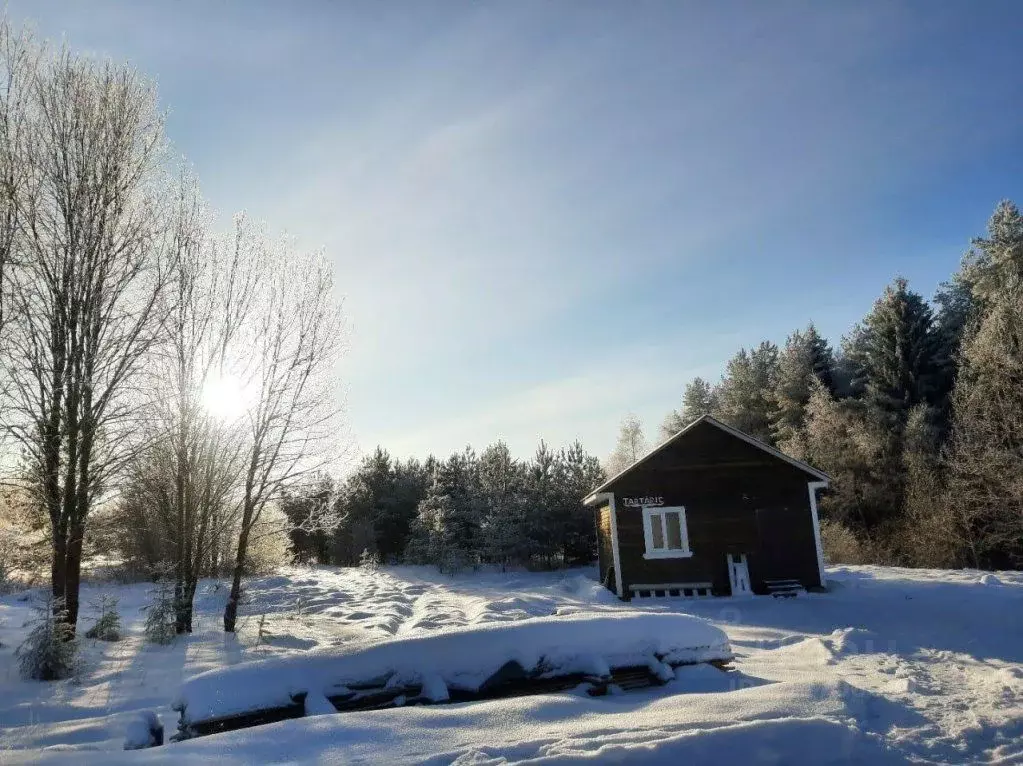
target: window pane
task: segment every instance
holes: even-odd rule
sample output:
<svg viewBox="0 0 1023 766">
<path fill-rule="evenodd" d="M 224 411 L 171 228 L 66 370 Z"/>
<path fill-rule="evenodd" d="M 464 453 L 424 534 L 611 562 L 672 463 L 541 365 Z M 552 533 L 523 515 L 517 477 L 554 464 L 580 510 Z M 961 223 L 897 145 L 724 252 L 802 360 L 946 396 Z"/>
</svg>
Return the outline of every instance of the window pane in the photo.
<svg viewBox="0 0 1023 766">
<path fill-rule="evenodd" d="M 681 523 L 680 514 L 675 512 L 665 514 L 667 527 L 667 548 L 675 550 L 681 550 L 682 546 Z"/>
<path fill-rule="evenodd" d="M 662 518 L 663 514 L 650 514 L 650 521 L 652 528 L 652 540 L 654 549 L 664 549 L 664 535 L 662 527 Z"/>
</svg>

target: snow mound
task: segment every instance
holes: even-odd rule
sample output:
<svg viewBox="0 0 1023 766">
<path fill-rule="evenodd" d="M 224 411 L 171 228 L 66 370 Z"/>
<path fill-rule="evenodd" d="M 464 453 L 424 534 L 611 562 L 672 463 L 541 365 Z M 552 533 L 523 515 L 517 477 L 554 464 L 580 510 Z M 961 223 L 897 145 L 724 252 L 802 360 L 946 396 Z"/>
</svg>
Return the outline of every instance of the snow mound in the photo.
<svg viewBox="0 0 1023 766">
<path fill-rule="evenodd" d="M 163 727 L 159 719 L 154 712 L 147 710 L 140 713 L 130 721 L 126 730 L 124 744 L 124 750 L 133 750 L 149 748 L 163 744 Z"/>
<path fill-rule="evenodd" d="M 607 672 L 607 668 L 659 663 L 672 665 L 731 659 L 732 653 L 725 633 L 702 619 L 682 614 L 626 612 L 611 614 L 547 617 L 466 627 L 448 631 L 416 633 L 349 651 L 335 649 L 309 652 L 302 655 L 241 664 L 200 674 L 184 682 L 173 707 L 181 713 L 181 725 L 255 710 L 291 705 L 298 694 L 320 697 L 344 692 L 347 685 L 385 678 L 389 687 L 424 683 L 432 694 L 442 698 L 447 688 L 475 691 L 508 662 L 517 662 L 525 672 L 547 675 Z"/>
<path fill-rule="evenodd" d="M 860 628 L 848 627 L 835 630 L 823 640 L 825 644 L 836 658 L 863 653 L 871 653 L 881 650 L 883 643 L 874 632 Z"/>
</svg>

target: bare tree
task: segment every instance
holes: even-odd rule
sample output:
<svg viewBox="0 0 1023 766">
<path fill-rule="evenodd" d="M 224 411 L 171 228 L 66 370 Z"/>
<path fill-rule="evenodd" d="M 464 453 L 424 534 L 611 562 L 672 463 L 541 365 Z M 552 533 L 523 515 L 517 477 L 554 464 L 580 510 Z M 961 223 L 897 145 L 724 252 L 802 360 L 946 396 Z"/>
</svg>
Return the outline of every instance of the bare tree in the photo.
<svg viewBox="0 0 1023 766">
<path fill-rule="evenodd" d="M 260 260 L 265 270 L 260 279 L 260 301 L 249 325 L 252 333 L 246 345 L 249 362 L 244 376 L 254 400 L 245 418 L 247 430 L 246 461 L 236 555 L 229 598 L 224 613 L 224 631 L 235 631 L 241 583 L 250 539 L 261 525 L 265 508 L 279 499 L 288 485 L 321 468 L 337 456 L 339 404 L 333 385 L 335 369 L 342 347 L 342 326 L 340 306 L 333 296 L 332 275 L 328 264 L 319 256 L 301 257 L 284 244 L 273 248 L 264 240 L 265 251 Z M 306 529 L 331 524 L 332 503 L 327 502 L 306 523 Z"/>
<path fill-rule="evenodd" d="M 149 483 L 156 509 L 159 498 L 167 498 L 174 512 L 164 518 L 175 547 L 177 633 L 192 631 L 192 606 L 198 580 L 234 522 L 236 494 L 242 475 L 242 434 L 204 407 L 202 396 L 204 386 L 223 375 L 227 353 L 249 317 L 256 295 L 256 270 L 244 217 L 237 218 L 231 243 L 218 243 L 210 234 L 208 217 L 195 183 L 183 171 L 171 235 L 170 289 L 166 290 L 167 312 L 162 334 L 160 375 L 154 386 L 156 418 L 162 425 L 162 439 L 146 462 L 148 477 L 136 474 L 137 488 Z"/>
<path fill-rule="evenodd" d="M 18 200 L 28 179 L 28 164 L 26 156 L 26 142 L 28 130 L 29 104 L 32 93 L 33 78 L 38 67 L 39 49 L 28 34 L 17 35 L 5 18 L 0 20 L 0 334 L 9 318 L 9 271 L 15 256 L 15 238 L 19 229 Z"/>
<path fill-rule="evenodd" d="M 647 448 L 641 422 L 635 414 L 629 414 L 622 421 L 618 440 L 614 449 L 606 462 L 605 469 L 608 476 L 615 475 L 634 463 L 645 453 Z"/>
<path fill-rule="evenodd" d="M 142 360 L 153 343 L 160 295 L 166 280 L 162 260 L 163 118 L 157 109 L 154 89 L 130 68 L 85 60 L 65 51 L 42 60 L 31 76 L 25 148 L 29 174 L 17 197 L 17 268 L 11 273 L 11 321 L 3 349 L 9 388 L 3 414 L 7 431 L 21 443 L 31 472 L 30 485 L 49 517 L 52 542 L 52 585 L 54 601 L 66 604 L 62 615 L 73 631 L 77 618 L 82 546 L 88 515 L 126 458 L 139 406 L 136 384 Z"/>
</svg>

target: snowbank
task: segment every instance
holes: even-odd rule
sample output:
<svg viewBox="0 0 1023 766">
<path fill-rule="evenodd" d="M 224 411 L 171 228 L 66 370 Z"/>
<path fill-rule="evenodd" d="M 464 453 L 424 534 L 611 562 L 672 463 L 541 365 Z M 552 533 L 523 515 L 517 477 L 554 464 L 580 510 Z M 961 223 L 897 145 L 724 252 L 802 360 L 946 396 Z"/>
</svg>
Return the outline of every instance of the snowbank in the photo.
<svg viewBox="0 0 1023 766">
<path fill-rule="evenodd" d="M 662 662 L 670 665 L 731 659 L 732 655 L 726 635 L 708 622 L 688 615 L 627 612 L 612 614 L 548 617 L 467 627 L 444 632 L 425 632 L 347 652 L 339 650 L 309 652 L 302 655 L 242 664 L 197 675 L 184 683 L 173 707 L 180 712 L 182 724 L 256 710 L 291 705 L 295 695 L 305 693 L 318 699 L 326 695 L 345 693 L 347 685 L 385 678 L 389 686 L 426 684 L 431 698 L 443 699 L 445 688 L 475 691 L 509 661 L 517 662 L 526 672 L 549 676 L 581 672 L 597 674 L 606 673 L 608 668 Z"/>
</svg>

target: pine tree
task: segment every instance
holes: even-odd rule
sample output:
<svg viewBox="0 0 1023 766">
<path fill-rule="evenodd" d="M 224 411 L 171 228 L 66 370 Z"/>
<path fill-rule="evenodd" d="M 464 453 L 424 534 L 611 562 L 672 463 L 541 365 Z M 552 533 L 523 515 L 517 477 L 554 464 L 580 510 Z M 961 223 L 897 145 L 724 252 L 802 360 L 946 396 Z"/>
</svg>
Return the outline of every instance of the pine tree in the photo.
<svg viewBox="0 0 1023 766">
<path fill-rule="evenodd" d="M 576 441 L 567 449 L 559 452 L 559 461 L 562 467 L 558 474 L 560 478 L 557 503 L 554 510 L 554 520 L 557 527 L 556 533 L 563 561 L 568 565 L 593 561 L 596 548 L 595 528 L 592 510 L 582 504 L 583 498 L 604 481 L 605 476 L 598 460 L 593 456 L 587 454 L 580 443 Z"/>
<path fill-rule="evenodd" d="M 703 415 L 713 413 L 717 407 L 717 395 L 715 390 L 707 381 L 700 377 L 695 377 L 686 387 L 684 391 L 681 409 L 669 412 L 661 426 L 661 435 L 662 439 L 670 438 L 680 431 L 687 425 Z"/>
<path fill-rule="evenodd" d="M 552 564 L 558 549 L 558 542 L 554 537 L 555 528 L 549 510 L 557 505 L 558 497 L 557 492 L 560 470 L 557 456 L 542 439 L 533 458 L 527 468 L 526 499 L 527 504 L 526 517 L 527 536 L 530 543 L 531 558 L 538 557 L 548 566 Z"/>
<path fill-rule="evenodd" d="M 819 381 L 829 393 L 834 391 L 833 373 L 834 359 L 830 346 L 811 323 L 805 331 L 797 331 L 789 336 L 783 349 L 779 355 L 777 372 L 772 398 L 774 407 L 772 415 L 772 433 L 774 442 L 792 454 L 802 454 L 804 450 L 802 435 L 806 407 L 810 399 L 812 382 Z"/>
<path fill-rule="evenodd" d="M 416 519 L 406 551 L 407 558 L 425 563 L 436 563 L 443 571 L 452 573 L 468 566 L 477 566 L 482 556 L 480 531 L 483 521 L 483 514 L 478 491 L 478 460 L 470 447 L 461 453 L 457 453 L 437 467 L 429 490 L 419 505 Z"/>
<path fill-rule="evenodd" d="M 777 373 L 778 351 L 776 344 L 765 341 L 751 351 L 742 349 L 728 361 L 725 375 L 718 390 L 717 403 L 717 414 L 723 421 L 748 434 L 769 443 L 772 441 L 771 424 L 772 403 L 771 398 Z"/>
<path fill-rule="evenodd" d="M 503 566 L 522 559 L 526 554 L 525 505 L 523 501 L 525 486 L 525 469 L 513 459 L 507 446 L 502 440 L 488 447 L 479 457 L 478 482 L 479 501 L 483 510 L 481 532 L 483 539 L 480 546 L 486 559 Z"/>
</svg>

